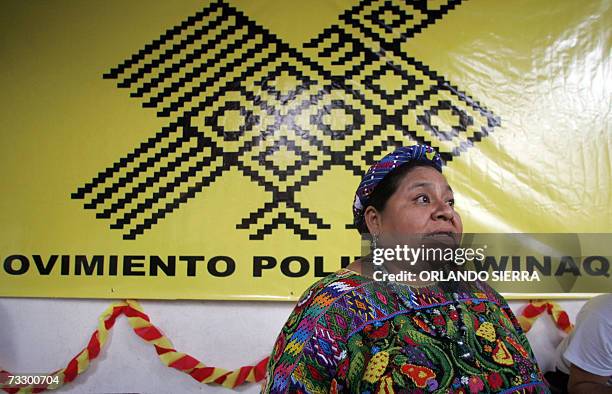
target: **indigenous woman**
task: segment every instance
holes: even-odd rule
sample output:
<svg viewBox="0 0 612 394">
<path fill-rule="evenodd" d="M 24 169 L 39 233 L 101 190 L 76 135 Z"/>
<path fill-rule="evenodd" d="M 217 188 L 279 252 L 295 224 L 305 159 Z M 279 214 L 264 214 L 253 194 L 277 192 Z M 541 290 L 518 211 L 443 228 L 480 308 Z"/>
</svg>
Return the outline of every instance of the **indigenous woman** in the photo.
<svg viewBox="0 0 612 394">
<path fill-rule="evenodd" d="M 304 292 L 283 328 L 274 346 L 263 391 L 267 393 L 474 393 L 503 392 L 534 393 L 549 392 L 525 335 L 504 298 L 483 282 L 461 282 L 452 284 L 412 282 L 381 282 L 369 277 L 365 262 L 359 260 L 317 282 Z M 363 233 L 369 233 L 375 241 L 406 235 L 419 234 L 432 239 L 454 240 L 461 236 L 463 228 L 460 217 L 454 207 L 453 193 L 442 173 L 442 164 L 439 156 L 431 147 L 417 145 L 401 148 L 386 156 L 368 170 L 357 190 L 353 209 L 355 226 Z"/>
</svg>

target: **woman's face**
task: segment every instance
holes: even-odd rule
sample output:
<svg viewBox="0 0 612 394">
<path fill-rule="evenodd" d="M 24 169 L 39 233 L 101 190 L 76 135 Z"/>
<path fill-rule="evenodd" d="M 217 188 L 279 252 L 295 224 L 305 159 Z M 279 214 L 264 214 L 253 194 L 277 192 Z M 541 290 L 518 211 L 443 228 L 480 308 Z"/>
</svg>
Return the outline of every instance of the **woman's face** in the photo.
<svg viewBox="0 0 612 394">
<path fill-rule="evenodd" d="M 388 236 L 394 237 L 412 234 L 422 234 L 445 243 L 445 239 L 451 238 L 456 244 L 460 239 L 463 229 L 460 215 L 455 211 L 453 192 L 443 175 L 432 167 L 418 166 L 409 171 L 400 182 L 396 191 L 388 200 L 382 213 L 370 205 L 365 212 L 365 219 L 371 234 L 383 237 Z"/>
</svg>

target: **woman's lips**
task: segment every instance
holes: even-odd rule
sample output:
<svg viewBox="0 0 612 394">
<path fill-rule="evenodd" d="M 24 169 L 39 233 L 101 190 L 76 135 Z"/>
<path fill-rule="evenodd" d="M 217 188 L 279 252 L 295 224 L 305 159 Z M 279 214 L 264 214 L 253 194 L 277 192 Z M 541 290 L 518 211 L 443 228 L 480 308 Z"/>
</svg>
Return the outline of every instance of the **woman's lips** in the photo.
<svg viewBox="0 0 612 394">
<path fill-rule="evenodd" d="M 428 233 L 424 234 L 427 236 L 448 236 L 452 237 L 456 234 L 451 231 L 437 231 Z"/>
<path fill-rule="evenodd" d="M 433 240 L 438 242 L 447 243 L 457 244 L 460 238 L 459 234 L 449 231 L 436 231 L 425 234 L 425 238 Z"/>
</svg>

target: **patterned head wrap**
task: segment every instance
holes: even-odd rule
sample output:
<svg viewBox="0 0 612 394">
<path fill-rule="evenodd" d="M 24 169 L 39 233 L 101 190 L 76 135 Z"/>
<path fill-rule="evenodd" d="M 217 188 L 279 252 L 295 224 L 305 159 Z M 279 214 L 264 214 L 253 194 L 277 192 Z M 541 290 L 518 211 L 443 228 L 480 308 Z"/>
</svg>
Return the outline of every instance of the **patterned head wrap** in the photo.
<svg viewBox="0 0 612 394">
<path fill-rule="evenodd" d="M 354 224 L 358 229 L 363 219 L 365 209 L 368 205 L 370 196 L 376 187 L 391 171 L 400 166 L 407 163 L 417 162 L 430 164 L 441 172 L 442 164 L 440 156 L 434 149 L 429 146 L 423 145 L 412 145 L 414 146 L 401 147 L 384 157 L 378 162 L 371 166 L 362 179 L 357 189 L 353 206 Z"/>
</svg>

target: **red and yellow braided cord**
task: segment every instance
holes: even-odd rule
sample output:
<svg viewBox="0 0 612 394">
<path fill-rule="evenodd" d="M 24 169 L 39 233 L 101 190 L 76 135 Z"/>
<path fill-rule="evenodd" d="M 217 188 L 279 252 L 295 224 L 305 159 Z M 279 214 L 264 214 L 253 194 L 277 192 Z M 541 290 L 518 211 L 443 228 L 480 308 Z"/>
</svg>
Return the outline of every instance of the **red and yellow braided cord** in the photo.
<svg viewBox="0 0 612 394">
<path fill-rule="evenodd" d="M 524 308 L 520 316 L 517 318 L 521 326 L 525 332 L 528 332 L 531 328 L 534 322 L 546 311 L 552 318 L 557 327 L 568 334 L 573 328 L 568 315 L 555 301 L 536 300 L 534 301 L 530 301 L 528 305 Z"/>
<path fill-rule="evenodd" d="M 112 304 L 99 318 L 98 327 L 91 337 L 85 349 L 80 352 L 62 369 L 53 372 L 47 375 L 57 376 L 60 381 L 56 384 L 31 386 L 24 386 L 17 388 L 2 388 L 6 393 L 36 393 L 51 389 L 56 389 L 72 381 L 89 367 L 90 361 L 98 356 L 107 339 L 109 331 L 113 327 L 116 320 L 120 315 L 125 315 L 134 332 L 145 341 L 153 345 L 160 359 L 165 365 L 182 371 L 188 374 L 198 381 L 205 384 L 217 384 L 229 388 L 234 388 L 246 382 L 257 382 L 263 379 L 268 358 L 262 360 L 253 366 L 244 366 L 232 371 L 214 367 L 208 367 L 195 358 L 174 349 L 172 343 L 159 329 L 154 326 L 137 301 L 127 300 Z M 0 385 L 7 382 L 3 380 L 11 373 L 0 368 Z"/>
</svg>

